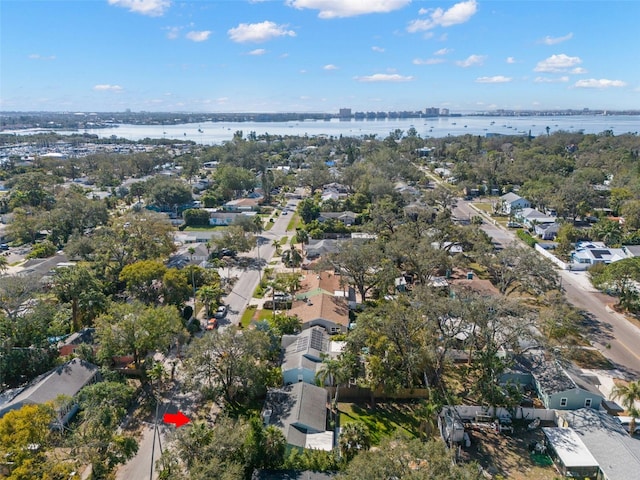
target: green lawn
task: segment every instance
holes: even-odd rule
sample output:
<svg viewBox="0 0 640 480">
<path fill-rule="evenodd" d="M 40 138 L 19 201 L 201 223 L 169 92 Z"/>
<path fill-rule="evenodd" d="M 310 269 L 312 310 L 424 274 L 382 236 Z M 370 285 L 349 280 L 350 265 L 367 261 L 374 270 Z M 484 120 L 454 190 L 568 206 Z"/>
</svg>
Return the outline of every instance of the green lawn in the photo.
<svg viewBox="0 0 640 480">
<path fill-rule="evenodd" d="M 298 225 L 300 221 L 300 219 L 297 214 L 294 214 L 291 218 L 287 226 L 287 231 L 290 231 L 295 230 Z"/>
<path fill-rule="evenodd" d="M 242 328 L 248 328 L 254 318 L 256 311 L 257 307 L 254 305 L 249 305 L 245 311 L 241 319 L 241 324 Z M 272 317 L 273 313 L 271 310 L 261 309 L 258 312 L 257 322 L 258 321 L 266 320 Z"/>
<path fill-rule="evenodd" d="M 493 207 L 491 203 L 482 202 L 475 203 L 475 201 L 472 205 L 478 209 L 483 211 L 489 214 L 493 214 Z"/>
<path fill-rule="evenodd" d="M 339 403 L 338 406 L 340 414 L 340 424 L 343 425 L 350 422 L 359 421 L 365 424 L 369 430 L 371 437 L 372 444 L 376 445 L 380 443 L 381 439 L 392 434 L 399 429 L 413 437 L 418 437 L 420 423 L 415 414 L 415 409 L 419 406 L 418 402 L 386 402 L 384 403 L 377 403 L 375 410 L 371 410 L 364 406 L 352 403 Z"/>
<path fill-rule="evenodd" d="M 241 324 L 242 328 L 248 328 L 255 313 L 257 307 L 255 305 L 251 305 L 246 308 L 246 309 L 243 315 L 242 316 L 240 324 Z"/>
</svg>

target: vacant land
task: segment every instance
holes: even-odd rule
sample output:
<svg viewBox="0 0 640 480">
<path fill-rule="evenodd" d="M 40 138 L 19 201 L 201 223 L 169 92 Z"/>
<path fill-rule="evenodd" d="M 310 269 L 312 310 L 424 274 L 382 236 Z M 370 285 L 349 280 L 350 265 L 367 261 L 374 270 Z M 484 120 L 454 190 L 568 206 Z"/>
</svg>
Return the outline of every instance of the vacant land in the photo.
<svg viewBox="0 0 640 480">
<path fill-rule="evenodd" d="M 488 424 L 466 429 L 471 438 L 471 447 L 461 449 L 461 461 L 474 461 L 481 465 L 487 473 L 488 478 L 518 480 L 554 480 L 559 476 L 547 455 L 532 456 L 529 450 L 530 445 L 542 441 L 544 435 L 539 428 L 531 431 L 527 429 L 525 424 L 514 424 L 514 432 L 509 434 L 498 433 Z M 366 405 L 355 403 L 339 403 L 340 425 L 357 420 L 368 427 L 372 445 L 378 444 L 383 437 L 390 435 L 399 430 L 412 437 L 420 438 L 421 428 L 420 401 L 409 401 L 405 402 L 379 402 L 374 411 Z"/>
<path fill-rule="evenodd" d="M 383 437 L 390 435 L 399 430 L 414 438 L 419 436 L 420 421 L 416 412 L 418 406 L 418 402 L 382 402 L 376 404 L 376 409 L 370 409 L 365 404 L 347 403 L 339 403 L 338 406 L 340 417 L 340 425 L 355 421 L 363 422 L 367 427 L 371 436 L 371 441 L 372 445 L 378 444 Z"/>
<path fill-rule="evenodd" d="M 509 434 L 498 433 L 487 424 L 483 426 L 467 430 L 471 438 L 471 446 L 462 450 L 462 459 L 469 461 L 474 461 L 480 464 L 484 470 L 497 479 L 503 478 L 513 480 L 553 480 L 558 478 L 558 473 L 547 455 L 533 457 L 529 451 L 529 447 L 532 443 L 539 442 L 543 439 L 544 435 L 540 429 L 529 431 L 526 426 L 516 427 L 514 432 Z"/>
</svg>

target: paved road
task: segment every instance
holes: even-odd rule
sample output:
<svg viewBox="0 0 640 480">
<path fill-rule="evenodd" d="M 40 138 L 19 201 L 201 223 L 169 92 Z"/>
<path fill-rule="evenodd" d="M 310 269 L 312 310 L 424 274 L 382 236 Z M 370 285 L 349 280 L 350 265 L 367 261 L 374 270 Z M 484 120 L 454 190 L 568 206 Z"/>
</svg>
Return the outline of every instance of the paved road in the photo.
<svg viewBox="0 0 640 480">
<path fill-rule="evenodd" d="M 116 480 L 138 480 L 149 479 L 154 480 L 159 477 L 154 464 L 153 475 L 151 475 L 151 463 L 154 435 L 154 430 L 153 426 L 147 424 L 143 426 L 141 438 L 139 440 L 139 445 L 137 455 L 117 470 Z M 154 458 L 157 459 L 160 457 L 160 437 L 156 435 L 155 442 L 155 447 Z"/>
<path fill-rule="evenodd" d="M 630 379 L 637 379 L 640 375 L 640 328 L 623 316 L 612 311 L 608 306 L 616 302 L 615 298 L 598 292 L 591 285 L 586 272 L 577 272 L 558 270 L 567 299 L 573 305 L 585 313 L 587 328 L 586 335 L 593 345 L 623 373 Z M 484 214 L 482 228 L 491 238 L 496 248 L 503 248 L 517 238 L 514 231 L 495 224 Z M 454 217 L 462 221 L 468 221 L 479 213 L 468 202 L 460 199 L 453 211 Z"/>
<path fill-rule="evenodd" d="M 274 240 L 279 240 L 285 236 L 290 236 L 294 232 L 287 232 L 287 227 L 293 213 L 286 215 L 281 215 L 275 220 L 271 229 L 262 233 L 258 238 L 258 246 L 242 256 L 253 260 L 248 268 L 241 270 L 237 268 L 231 269 L 231 274 L 238 277 L 230 293 L 223 298 L 223 302 L 228 306 L 228 314 L 220 323 L 220 328 L 224 329 L 230 325 L 238 325 L 245 310 L 254 292 L 260 281 L 262 271 L 268 264 L 276 251 L 272 245 Z M 298 200 L 289 200 L 290 210 L 295 210 Z M 224 277 L 226 270 L 220 273 Z"/>
<path fill-rule="evenodd" d="M 251 251 L 239 256 L 251 261 L 246 269 L 235 268 L 221 270 L 221 276 L 224 277 L 229 274 L 239 277 L 230 293 L 222 300 L 228 307 L 228 315 L 220 321 L 220 328 L 223 329 L 229 326 L 238 324 L 260 280 L 261 271 L 268 263 L 276 250 L 272 245 L 274 239 L 280 239 L 287 235 L 287 226 L 291 218 L 290 214 L 280 216 L 276 219 L 272 228 L 260 235 L 258 245 Z M 145 424 L 139 442 L 139 449 L 135 457 L 117 470 L 116 480 L 130 480 L 157 479 L 157 474 L 155 466 L 151 477 L 151 460 L 154 447 L 153 434 L 153 427 L 149 424 Z M 170 399 L 164 399 L 159 413 L 160 420 L 166 412 L 173 413 L 181 411 L 189 417 L 194 407 L 191 399 L 183 395 L 172 395 Z M 162 439 L 156 437 L 154 459 L 160 458 L 160 442 L 165 442 L 164 432 L 171 427 L 161 425 Z M 290 201 L 293 210 L 298 201 Z"/>
<path fill-rule="evenodd" d="M 617 302 L 616 298 L 594 291 L 586 291 L 583 278 L 587 273 L 560 270 L 559 272 L 565 294 L 568 301 L 585 312 L 588 331 L 586 332 L 589 339 L 596 348 L 630 379 L 640 378 L 640 329 L 630 320 L 612 310 L 609 305 Z"/>
</svg>

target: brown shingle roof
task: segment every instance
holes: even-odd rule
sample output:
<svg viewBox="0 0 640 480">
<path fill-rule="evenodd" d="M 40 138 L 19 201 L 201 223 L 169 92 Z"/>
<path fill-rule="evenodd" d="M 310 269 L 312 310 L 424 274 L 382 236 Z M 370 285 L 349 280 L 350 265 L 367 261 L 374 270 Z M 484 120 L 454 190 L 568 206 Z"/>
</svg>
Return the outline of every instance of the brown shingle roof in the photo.
<svg viewBox="0 0 640 480">
<path fill-rule="evenodd" d="M 343 326 L 348 327 L 349 323 L 349 309 L 346 301 L 342 298 L 326 294 L 321 294 L 315 296 L 307 302 L 303 301 L 295 301 L 289 313 L 289 314 L 298 316 L 303 324 L 310 322 L 317 319 L 324 319 Z"/>
</svg>

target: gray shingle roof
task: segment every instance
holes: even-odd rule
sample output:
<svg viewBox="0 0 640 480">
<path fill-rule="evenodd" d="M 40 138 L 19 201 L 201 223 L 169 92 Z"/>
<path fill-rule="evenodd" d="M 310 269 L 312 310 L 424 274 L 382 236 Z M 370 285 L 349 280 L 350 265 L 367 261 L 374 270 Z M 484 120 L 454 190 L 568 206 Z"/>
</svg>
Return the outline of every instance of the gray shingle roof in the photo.
<svg viewBox="0 0 640 480">
<path fill-rule="evenodd" d="M 598 462 L 601 469 L 608 480 L 626 480 L 638 477 L 640 470 L 640 440 L 629 436 L 627 432 L 614 417 L 604 412 L 586 408 L 570 412 L 563 412 L 562 416 L 567 420 L 569 424 L 578 434 L 587 448 Z"/>
<path fill-rule="evenodd" d="M 270 410 L 269 425 L 274 425 L 282 430 L 289 444 L 304 448 L 306 441 L 306 433 L 321 432 L 326 431 L 326 413 L 327 393 L 325 389 L 304 382 L 300 382 L 280 389 L 272 389 L 268 391 L 263 410 L 263 415 Z"/>
<path fill-rule="evenodd" d="M 9 411 L 14 409 L 18 409 L 27 404 L 42 404 L 54 400 L 61 395 L 73 397 L 86 385 L 92 381 L 99 373 L 98 367 L 85 361 L 76 358 L 53 370 L 42 375 L 35 380 L 28 386 L 23 389 L 5 405 L 0 405 L 0 418 Z"/>
</svg>

